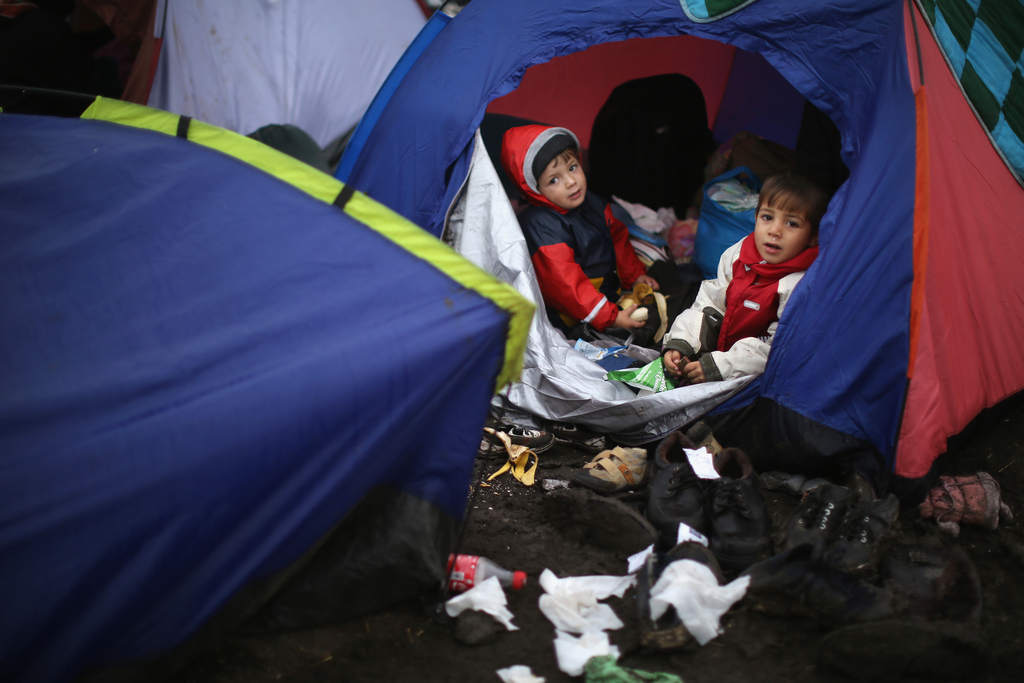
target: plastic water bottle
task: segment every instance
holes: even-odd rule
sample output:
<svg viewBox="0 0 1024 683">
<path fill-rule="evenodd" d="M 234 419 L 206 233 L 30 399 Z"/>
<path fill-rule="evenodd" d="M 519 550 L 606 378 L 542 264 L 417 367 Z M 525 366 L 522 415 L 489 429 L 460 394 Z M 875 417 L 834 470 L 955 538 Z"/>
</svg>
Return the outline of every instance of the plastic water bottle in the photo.
<svg viewBox="0 0 1024 683">
<path fill-rule="evenodd" d="M 451 592 L 463 592 L 472 588 L 492 576 L 497 576 L 500 584 L 505 587 L 510 587 L 516 591 L 526 584 L 527 576 L 525 572 L 508 570 L 489 559 L 481 556 L 459 554 L 449 556 L 448 565 L 448 587 Z"/>
</svg>

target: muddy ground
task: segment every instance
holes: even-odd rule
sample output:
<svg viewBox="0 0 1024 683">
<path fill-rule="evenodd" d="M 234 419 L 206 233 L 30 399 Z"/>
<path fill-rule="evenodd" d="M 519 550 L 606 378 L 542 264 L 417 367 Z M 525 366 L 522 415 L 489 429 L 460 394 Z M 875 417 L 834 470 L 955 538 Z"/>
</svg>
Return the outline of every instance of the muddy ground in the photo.
<svg viewBox="0 0 1024 683">
<path fill-rule="evenodd" d="M 994 531 L 964 526 L 958 539 L 945 534 L 914 508 L 900 512 L 898 541 L 915 545 L 963 548 L 977 570 L 982 592 L 981 619 L 939 623 L 940 636 L 917 621 L 883 622 L 847 636 L 807 618 L 770 618 L 755 612 L 745 601 L 735 605 L 723 619 L 724 634 L 702 647 L 693 644 L 677 652 L 651 652 L 640 649 L 634 588 L 621 599 L 607 599 L 626 626 L 610 635 L 623 654 L 619 663 L 635 669 L 678 673 L 686 683 L 714 682 L 850 681 L 838 668 L 870 680 L 893 679 L 912 681 L 955 680 L 1024 681 L 1024 402 L 1015 401 L 982 426 L 957 455 L 946 460 L 940 473 L 957 475 L 988 471 L 1001 483 L 1003 498 L 1018 515 L 1016 522 L 1004 522 Z M 460 681 L 498 681 L 497 669 L 523 663 L 551 683 L 573 680 L 558 669 L 553 647 L 554 629 L 537 607 L 541 590 L 536 577 L 547 567 L 560 577 L 626 573 L 626 553 L 606 550 L 589 541 L 574 522 L 552 523 L 543 486 L 526 487 L 505 474 L 477 492 L 462 545 L 462 552 L 488 556 L 504 566 L 529 572 L 530 579 L 524 590 L 507 592 L 517 631 L 500 633 L 492 643 L 469 647 L 454 638 L 454 623 L 435 620 L 421 601 L 408 601 L 377 613 L 312 630 L 275 635 L 228 636 L 176 677 L 184 683 L 299 683 L 385 681 L 396 683 Z M 584 452 L 558 445 L 541 455 L 538 479 L 565 479 L 591 457 Z M 764 492 L 777 528 L 798 502 L 788 493 Z M 477 482 L 498 469 L 497 460 L 480 458 L 477 464 Z M 849 653 L 844 660 L 835 649 L 837 633 Z M 918 653 L 916 660 L 897 662 L 910 649 Z"/>
</svg>

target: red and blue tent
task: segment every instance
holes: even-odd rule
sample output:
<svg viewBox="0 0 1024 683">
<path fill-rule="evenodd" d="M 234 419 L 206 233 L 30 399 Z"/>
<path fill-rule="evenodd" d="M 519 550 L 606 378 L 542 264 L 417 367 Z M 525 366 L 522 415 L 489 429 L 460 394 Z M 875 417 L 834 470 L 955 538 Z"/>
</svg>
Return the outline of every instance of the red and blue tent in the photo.
<svg viewBox="0 0 1024 683">
<path fill-rule="evenodd" d="M 475 0 L 451 20 L 435 16 L 397 66 L 358 128 L 336 175 L 455 245 L 480 264 L 526 291 L 531 290 L 528 258 L 515 257 L 521 269 L 510 268 L 506 256 L 523 243 L 475 134 L 489 109 L 558 125 L 582 128 L 590 118 L 576 108 L 601 103 L 612 86 L 586 97 L 581 87 L 627 77 L 608 72 L 623 60 L 590 58 L 596 53 L 616 54 L 615 45 L 651 46 L 650 59 L 638 59 L 636 77 L 654 68 L 688 74 L 704 89 L 711 127 L 720 134 L 749 126 L 767 136 L 797 129 L 791 118 L 805 99 L 831 118 L 839 129 L 849 178 L 838 191 L 821 226 L 821 250 L 780 323 L 765 375 L 743 388 L 724 384 L 714 396 L 686 388 L 636 399 L 600 385 L 600 374 L 535 319 L 522 380 L 502 393 L 507 407 L 549 418 L 571 419 L 637 442 L 653 440 L 717 403 L 718 424 L 757 456 L 762 466 L 811 471 L 855 469 L 909 502 L 921 494 L 938 456 L 977 414 L 1024 388 L 1024 357 L 1014 346 L 1024 334 L 1024 247 L 1014 234 L 1024 203 L 1019 174 L 1024 96 L 1020 71 L 1024 10 L 1020 0 L 910 3 L 903 0 L 649 0 L 626 3 L 610 0 L 557 6 L 534 0 L 513 3 Z M 513 102 L 519 89 L 540 88 L 550 109 Z M 572 70 L 573 61 L 592 66 L 583 71 Z M 755 75 L 767 64 L 773 76 Z"/>
</svg>

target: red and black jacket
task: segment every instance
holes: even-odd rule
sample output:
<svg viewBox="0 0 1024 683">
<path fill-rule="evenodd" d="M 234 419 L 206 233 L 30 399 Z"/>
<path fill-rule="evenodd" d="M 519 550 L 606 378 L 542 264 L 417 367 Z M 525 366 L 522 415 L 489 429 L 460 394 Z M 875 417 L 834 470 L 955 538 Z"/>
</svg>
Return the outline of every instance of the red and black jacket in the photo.
<svg viewBox="0 0 1024 683">
<path fill-rule="evenodd" d="M 582 205 L 569 211 L 556 206 L 539 193 L 530 169 L 538 140 L 554 132 L 571 133 L 564 129 L 533 125 L 509 129 L 503 139 L 502 162 L 508 174 L 519 186 L 525 198 L 533 204 L 518 215 L 549 316 L 556 328 L 567 330 L 578 321 L 587 321 L 600 331 L 614 322 L 619 311 L 617 304 L 620 285 L 629 288 L 645 270 L 632 247 L 624 219 L 629 217 L 622 208 L 620 216 L 614 215 L 613 207 L 591 193 L 587 194 Z"/>
</svg>

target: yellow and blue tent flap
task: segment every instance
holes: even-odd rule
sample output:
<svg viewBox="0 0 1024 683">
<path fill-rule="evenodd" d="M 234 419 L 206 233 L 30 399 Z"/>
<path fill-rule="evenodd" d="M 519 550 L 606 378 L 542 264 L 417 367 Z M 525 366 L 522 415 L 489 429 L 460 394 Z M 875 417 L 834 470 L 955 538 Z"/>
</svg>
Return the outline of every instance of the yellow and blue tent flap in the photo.
<svg viewBox="0 0 1024 683">
<path fill-rule="evenodd" d="M 491 300 L 511 316 L 502 369 L 497 378 L 497 389 L 519 378 L 527 335 L 535 307 L 513 288 L 481 270 L 443 243 L 435 239 L 395 212 L 330 176 L 319 172 L 302 162 L 249 138 L 213 125 L 136 104 L 99 97 L 83 112 L 82 118 L 104 120 L 179 136 L 230 155 L 264 171 L 322 201 L 338 205 L 351 216 L 433 265 L 457 282 Z"/>
<path fill-rule="evenodd" d="M 82 119 L 0 114 L 0 301 L 0 552 L 5 578 L 0 584 L 0 679 L 7 681 L 69 681 L 95 665 L 152 656 L 184 642 L 240 588 L 289 566 L 333 528 L 372 490 L 387 490 L 422 501 L 441 519 L 461 519 L 481 427 L 497 382 L 514 377 L 532 307 L 411 224 L 357 192 L 338 210 L 342 184 L 244 137 L 145 108 L 98 99 Z"/>
</svg>

